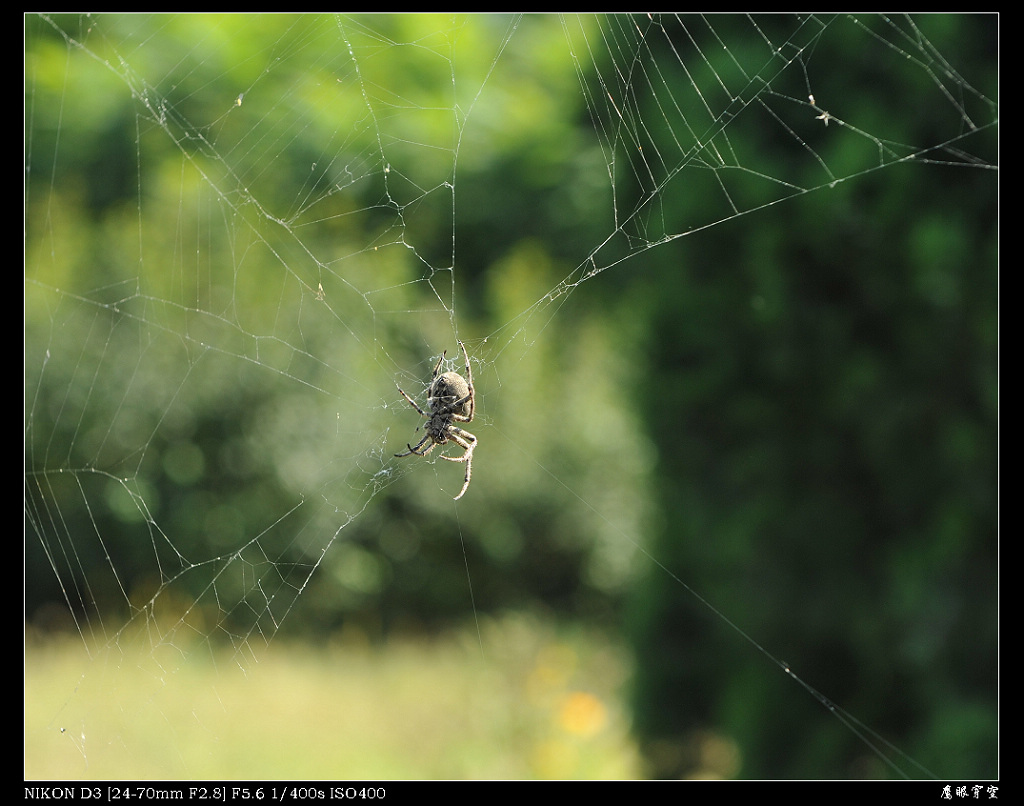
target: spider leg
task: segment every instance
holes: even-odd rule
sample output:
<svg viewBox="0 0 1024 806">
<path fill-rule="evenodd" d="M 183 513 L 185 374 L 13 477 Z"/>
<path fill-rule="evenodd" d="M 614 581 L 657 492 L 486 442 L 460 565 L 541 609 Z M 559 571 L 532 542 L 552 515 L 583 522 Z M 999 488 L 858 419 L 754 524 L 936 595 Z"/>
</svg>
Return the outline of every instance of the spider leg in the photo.
<svg viewBox="0 0 1024 806">
<path fill-rule="evenodd" d="M 432 380 L 437 378 L 442 364 L 446 355 L 446 349 L 442 354 L 434 368 L 432 375 Z"/>
<path fill-rule="evenodd" d="M 420 415 L 424 417 L 429 417 L 410 396 L 401 389 L 402 388 L 397 386 L 398 390 L 410 405 L 417 410 Z"/>
<path fill-rule="evenodd" d="M 426 450 L 421 452 L 419 449 L 427 442 L 432 439 L 428 433 L 415 447 L 407 444 L 408 451 L 400 454 L 395 454 L 395 457 L 404 457 L 414 454 L 420 456 L 426 456 L 431 451 L 434 446 L 433 442 Z"/>
<path fill-rule="evenodd" d="M 470 482 L 471 476 L 471 464 L 467 463 L 467 468 L 463 486 L 459 494 L 452 499 L 454 500 L 458 500 L 464 495 L 468 488 Z"/>
<path fill-rule="evenodd" d="M 463 486 L 459 494 L 453 500 L 459 500 L 466 492 L 470 483 L 471 477 L 471 466 L 473 452 L 477 444 L 477 438 L 468 432 L 453 426 L 449 432 L 449 438 L 465 449 L 465 453 L 460 457 L 453 457 L 443 456 L 440 458 L 454 462 L 466 462 L 466 470 Z"/>
<path fill-rule="evenodd" d="M 467 382 L 471 384 L 471 369 L 470 362 L 468 357 L 468 353 L 463 342 L 459 341 L 458 343 L 463 352 L 466 362 L 465 366 L 466 372 Z"/>
<path fill-rule="evenodd" d="M 443 456 L 442 458 L 449 461 L 458 462 L 462 462 L 469 461 L 477 444 L 477 437 L 464 430 L 451 426 L 448 433 L 448 438 L 464 448 L 466 452 L 461 457 L 455 457 Z"/>
<path fill-rule="evenodd" d="M 468 415 L 455 415 L 456 419 L 461 422 L 468 422 L 472 421 L 475 410 L 475 394 L 473 385 L 471 367 L 465 345 L 462 341 L 458 341 L 459 345 L 462 349 L 465 359 L 466 379 L 468 390 L 468 394 L 463 398 L 455 402 L 451 407 L 453 410 L 459 408 L 468 402 L 469 410 Z"/>
</svg>

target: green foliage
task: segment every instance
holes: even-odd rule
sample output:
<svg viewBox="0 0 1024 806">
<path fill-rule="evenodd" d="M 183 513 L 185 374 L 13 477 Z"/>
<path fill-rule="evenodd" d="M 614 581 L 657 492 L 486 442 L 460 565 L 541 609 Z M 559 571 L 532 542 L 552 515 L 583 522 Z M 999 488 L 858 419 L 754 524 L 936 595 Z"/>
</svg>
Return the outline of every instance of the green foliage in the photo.
<svg viewBox="0 0 1024 806">
<path fill-rule="evenodd" d="M 420 15 L 346 18 L 104 15 L 97 17 L 27 17 L 27 105 L 34 109 L 28 162 L 26 284 L 27 495 L 30 512 L 59 511 L 75 555 L 55 544 L 29 546 L 29 613 L 69 594 L 72 607 L 129 616 L 172 584 L 227 633 L 245 635 L 262 596 L 270 596 L 269 627 L 320 633 L 352 620 L 385 632 L 391 625 L 461 620 L 472 605 L 482 612 L 544 601 L 563 612 L 609 612 L 608 595 L 625 585 L 632 546 L 617 536 L 624 527 L 633 535 L 644 510 L 641 471 L 625 486 L 620 469 L 642 469 L 648 447 L 617 389 L 630 354 L 605 326 L 607 311 L 568 310 L 554 323 L 542 309 L 535 331 L 529 308 L 569 271 L 566 211 L 606 206 L 608 198 L 573 183 L 601 164 L 595 144 L 580 149 L 582 104 L 562 31 L 548 19 L 472 15 L 439 21 Z M 420 424 L 394 391 L 396 378 L 414 392 L 441 350 L 455 347 L 447 298 L 456 299 L 477 372 L 486 455 L 463 507 L 463 541 L 453 539 L 445 463 L 393 462 L 406 480 L 373 497 L 371 516 L 360 518 L 376 488 L 370 479 Z M 515 359 L 515 387 L 504 387 L 471 336 L 506 323 L 536 346 Z M 484 91 L 500 45 L 513 83 L 499 92 Z M 586 506 L 591 500 L 620 500 L 614 521 Z M 522 459 L 522 440 L 536 446 L 544 469 Z M 315 562 L 323 562 L 304 596 L 294 597 Z M 54 572 L 78 582 L 61 592 L 49 582 Z M 322 558 L 323 542 L 342 527 L 344 535 Z M 77 594 L 93 578 L 105 581 L 91 597 Z M 450 273 L 454 231 L 458 236 L 458 272 Z M 474 111 L 464 128 L 453 103 Z M 575 486 L 550 484 L 552 478 L 577 478 Z M 146 41 L 126 58 L 123 43 Z M 281 541 L 268 559 L 263 543 Z M 458 205 L 451 199 L 456 164 Z"/>
</svg>

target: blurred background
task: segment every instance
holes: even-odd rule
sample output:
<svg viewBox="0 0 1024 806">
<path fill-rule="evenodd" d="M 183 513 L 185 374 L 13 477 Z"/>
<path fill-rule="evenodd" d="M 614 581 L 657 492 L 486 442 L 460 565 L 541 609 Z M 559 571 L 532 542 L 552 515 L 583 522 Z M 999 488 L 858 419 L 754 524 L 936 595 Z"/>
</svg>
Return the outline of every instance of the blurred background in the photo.
<svg viewBox="0 0 1024 806">
<path fill-rule="evenodd" d="M 615 778 L 658 777 L 983 779 L 997 777 L 998 529 L 998 17 L 544 16 L 30 15 L 25 17 L 25 776 L 32 778 Z M 398 394 L 397 384 L 422 403 L 434 364 L 464 373 L 458 339 L 468 346 L 477 400 L 472 484 L 459 502 L 463 465 L 395 455 L 421 439 L 422 418 Z"/>
</svg>

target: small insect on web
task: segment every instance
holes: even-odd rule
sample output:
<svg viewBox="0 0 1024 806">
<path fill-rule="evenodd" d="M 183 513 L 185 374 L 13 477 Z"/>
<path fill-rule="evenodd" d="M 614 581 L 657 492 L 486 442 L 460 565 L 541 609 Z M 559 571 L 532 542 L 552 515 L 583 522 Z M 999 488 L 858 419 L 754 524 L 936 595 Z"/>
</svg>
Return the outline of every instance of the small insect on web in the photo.
<svg viewBox="0 0 1024 806">
<path fill-rule="evenodd" d="M 446 350 L 439 359 L 433 371 L 427 397 L 429 413 L 424 411 L 400 386 L 398 390 L 411 406 L 422 416 L 426 418 L 425 435 L 415 447 L 407 443 L 408 451 L 394 455 L 399 458 L 411 455 L 427 456 L 434 446 L 452 441 L 466 450 L 464 454 L 459 457 L 441 456 L 448 461 L 466 463 L 466 471 L 462 489 L 453 500 L 459 500 L 466 492 L 470 483 L 472 456 L 477 443 L 476 436 L 456 426 L 454 422 L 468 423 L 473 420 L 475 409 L 475 398 L 470 363 L 464 343 L 459 341 L 465 360 L 466 378 L 453 371 L 438 375 L 446 354 Z M 420 450 L 429 442 L 425 450 Z"/>
</svg>

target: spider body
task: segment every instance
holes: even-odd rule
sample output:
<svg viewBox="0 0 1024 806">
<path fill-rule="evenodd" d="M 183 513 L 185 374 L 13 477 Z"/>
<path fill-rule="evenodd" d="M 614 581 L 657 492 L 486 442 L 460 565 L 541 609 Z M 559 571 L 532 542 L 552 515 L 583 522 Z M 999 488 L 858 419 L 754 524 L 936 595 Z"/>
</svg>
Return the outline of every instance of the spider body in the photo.
<svg viewBox="0 0 1024 806">
<path fill-rule="evenodd" d="M 443 460 L 466 463 L 466 470 L 463 487 L 454 500 L 460 499 L 466 492 L 470 483 L 472 455 L 478 441 L 474 435 L 455 425 L 455 422 L 467 423 L 473 420 L 475 409 L 475 394 L 472 383 L 471 367 L 465 345 L 459 341 L 465 359 L 466 378 L 453 371 L 439 374 L 446 352 L 442 354 L 433 371 L 427 397 L 429 412 L 424 411 L 414 400 L 398 386 L 398 390 L 406 400 L 419 414 L 427 419 L 424 429 L 426 434 L 415 447 L 407 443 L 408 451 L 394 455 L 400 457 L 412 455 L 427 456 L 435 445 L 442 445 L 452 441 L 465 450 L 464 455 L 457 457 L 441 456 Z"/>
</svg>

